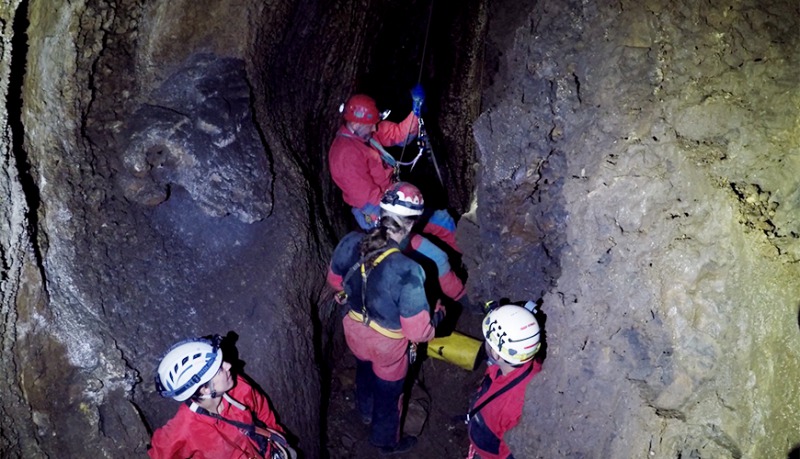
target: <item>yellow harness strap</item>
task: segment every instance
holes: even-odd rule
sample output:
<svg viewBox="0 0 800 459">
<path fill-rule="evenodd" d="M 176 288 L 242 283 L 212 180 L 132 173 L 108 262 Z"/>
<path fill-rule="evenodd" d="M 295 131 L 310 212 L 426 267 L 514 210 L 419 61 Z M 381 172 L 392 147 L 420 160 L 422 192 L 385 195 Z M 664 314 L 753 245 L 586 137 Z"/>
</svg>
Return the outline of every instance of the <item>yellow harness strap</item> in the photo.
<svg viewBox="0 0 800 459">
<path fill-rule="evenodd" d="M 396 252 L 400 252 L 398 248 L 394 247 L 387 250 L 382 253 L 376 258 L 372 265 L 372 268 L 376 267 L 382 261 L 389 255 Z M 360 270 L 361 269 L 362 276 L 366 276 L 366 272 L 364 264 L 361 264 Z"/>
<path fill-rule="evenodd" d="M 393 339 L 404 339 L 404 335 L 400 331 L 387 329 L 364 315 L 351 309 L 348 314 L 351 318 L 373 329 L 384 336 Z M 399 249 L 395 247 L 387 250 L 382 253 L 376 258 L 372 264 L 372 269 L 376 266 L 392 253 L 399 252 Z M 365 267 L 365 264 L 362 263 L 360 267 L 362 278 L 366 280 L 367 274 Z"/>
<path fill-rule="evenodd" d="M 374 321 L 370 320 L 368 324 L 364 322 L 364 316 L 361 314 L 351 309 L 348 313 L 348 316 L 355 320 L 368 326 L 384 336 L 393 339 L 403 339 L 404 335 L 398 331 L 388 329 L 381 326 Z"/>
</svg>

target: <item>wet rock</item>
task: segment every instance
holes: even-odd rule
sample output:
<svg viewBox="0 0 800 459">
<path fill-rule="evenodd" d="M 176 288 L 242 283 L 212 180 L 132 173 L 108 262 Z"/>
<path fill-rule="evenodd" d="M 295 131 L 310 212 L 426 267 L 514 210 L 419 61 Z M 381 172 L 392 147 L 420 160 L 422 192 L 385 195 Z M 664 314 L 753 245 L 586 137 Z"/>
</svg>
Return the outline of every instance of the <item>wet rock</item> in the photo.
<svg viewBox="0 0 800 459">
<path fill-rule="evenodd" d="M 168 78 L 126 122 L 125 134 L 120 143 L 126 147 L 121 159 L 127 173 L 119 175 L 126 198 L 147 206 L 155 206 L 168 199 L 172 187 L 180 186 L 188 191 L 190 196 L 209 215 L 220 217 L 230 214 L 248 224 L 266 217 L 272 208 L 270 192 L 271 180 L 266 153 L 257 133 L 251 108 L 250 89 L 247 83 L 244 62 L 236 59 L 222 59 L 209 55 L 198 55 L 191 58 L 184 67 Z"/>
</svg>

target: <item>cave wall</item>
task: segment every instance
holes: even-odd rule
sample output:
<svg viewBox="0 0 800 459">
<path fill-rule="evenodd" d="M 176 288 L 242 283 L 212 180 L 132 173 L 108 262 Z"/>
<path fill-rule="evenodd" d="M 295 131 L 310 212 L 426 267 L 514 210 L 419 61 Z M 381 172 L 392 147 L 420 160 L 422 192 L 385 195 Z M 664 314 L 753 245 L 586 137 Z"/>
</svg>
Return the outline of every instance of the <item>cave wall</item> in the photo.
<svg viewBox="0 0 800 459">
<path fill-rule="evenodd" d="M 542 298 L 547 343 L 545 369 L 529 388 L 522 425 L 508 438 L 519 457 L 780 457 L 798 442 L 797 395 L 790 384 L 798 375 L 797 226 L 797 6 L 790 2 L 591 2 L 473 2 L 437 17 L 449 25 L 434 28 L 430 62 L 421 73 L 438 116 L 428 121 L 452 192 L 445 201 L 466 213 L 459 223 L 473 298 Z M 337 122 L 336 108 L 353 90 L 389 91 L 375 95 L 400 114 L 419 67 L 389 73 L 378 61 L 387 58 L 381 17 L 427 17 L 420 4 L 221 1 L 26 1 L 4 4 L 1 84 L 9 112 L 3 120 L 2 246 L 2 371 L 0 449 L 10 457 L 36 457 L 56 451 L 71 457 L 142 457 L 150 430 L 164 423 L 176 406 L 153 393 L 152 373 L 165 347 L 184 336 L 232 332 L 243 370 L 266 389 L 282 419 L 310 458 L 319 456 L 321 384 L 314 345 L 325 264 L 333 243 L 348 225 L 338 193 L 328 178 L 324 156 Z M 27 41 L 11 47 L 16 20 L 29 14 Z M 391 53 L 405 63 L 419 48 L 398 45 Z M 14 81 L 13 58 L 25 66 L 24 87 Z M 14 91 L 22 91 L 23 112 L 12 113 Z M 414 43 L 425 33 L 418 23 Z"/>
<path fill-rule="evenodd" d="M 159 358 L 170 344 L 186 337 L 217 333 L 230 336 L 236 347 L 231 359 L 267 391 L 280 419 L 310 457 L 319 456 L 319 378 L 314 363 L 310 304 L 322 286 L 323 261 L 299 255 L 314 250 L 305 237 L 311 216 L 308 211 L 297 211 L 288 197 L 305 193 L 301 171 L 275 159 L 284 153 L 282 145 L 268 145 L 255 117 L 252 70 L 245 61 L 254 40 L 253 30 L 268 12 L 260 2 L 30 1 L 24 100 L 25 152 L 32 166 L 33 186 L 24 191 L 39 197 L 31 236 L 41 255 L 26 268 L 32 275 L 18 280 L 16 318 L 5 326 L 17 335 L 12 347 L 17 371 L 5 372 L 19 391 L 15 400 L 3 398 L 4 411 L 29 411 L 26 430 L 18 434 L 40 451 L 10 445 L 10 457 L 34 457 L 57 451 L 68 457 L 142 457 L 152 429 L 162 425 L 178 407 L 155 394 L 152 379 Z M 35 290 L 39 273 L 40 295 L 25 294 Z"/>
<path fill-rule="evenodd" d="M 785 457 L 800 440 L 799 396 L 793 385 L 800 371 L 798 316 L 798 166 L 797 79 L 800 12 L 795 1 L 639 2 L 542 1 L 494 2 L 486 45 L 488 81 L 483 97 L 483 112 L 474 127 L 480 165 L 474 207 L 461 222 L 462 237 L 478 242 L 469 247 L 470 295 L 519 299 L 543 297 L 547 349 L 543 372 L 529 386 L 521 426 L 510 435 L 512 449 L 518 457 L 641 457 L 750 458 Z"/>
<path fill-rule="evenodd" d="M 408 92 L 420 70 L 411 66 L 404 73 L 385 66 L 387 61 L 409 61 L 408 53 L 419 53 L 428 10 L 416 2 L 349 2 L 165 1 L 22 1 L 4 6 L 6 44 L 19 40 L 12 64 L 9 46 L 3 46 L 4 72 L 11 70 L 12 89 L 23 102 L 6 131 L 3 194 L 9 232 L 3 231 L 3 374 L 6 379 L 0 408 L 6 415 L 1 433 L 3 457 L 39 457 L 56 452 L 69 457 L 142 457 L 152 432 L 173 415 L 177 405 L 156 395 L 151 380 L 161 354 L 177 339 L 215 333 L 226 334 L 235 346 L 228 358 L 267 391 L 281 421 L 297 439 L 306 457 L 321 457 L 325 420 L 319 418 L 325 383 L 320 380 L 320 311 L 325 267 L 333 245 L 352 223 L 328 172 L 324 154 L 339 122 L 338 105 L 355 91 L 370 91 L 400 113 L 411 107 Z M 452 60 L 437 59 L 427 72 L 462 72 L 470 75 L 452 88 L 475 87 L 475 52 L 454 55 L 458 40 L 429 47 Z M 462 29 L 466 43 L 478 42 L 483 25 L 470 29 L 474 17 L 483 17 L 485 2 L 473 2 L 455 16 L 438 12 L 440 37 Z M 377 48 L 396 39 L 379 17 L 403 17 L 417 47 L 389 46 L 390 52 Z M 455 151 L 468 142 L 469 129 L 452 116 L 435 135 L 450 139 Z M 447 92 L 451 105 L 477 115 L 477 96 L 460 101 L 446 85 L 434 90 L 433 102 Z"/>
<path fill-rule="evenodd" d="M 22 185 L 21 176 L 26 175 L 26 159 L 18 156 L 13 147 L 21 142 L 12 125 L 19 122 L 19 109 L 16 110 L 16 120 L 7 108 L 0 113 L 0 129 L 2 133 L 0 144 L 0 168 L 2 175 L 0 182 L 0 213 L 3 217 L 0 221 L 0 256 L 2 260 L 0 283 L 0 361 L 2 383 L 0 387 L 0 433 L 0 452 L 14 451 L 18 457 L 37 457 L 42 455 L 42 451 L 36 440 L 36 429 L 33 416 L 19 382 L 19 372 L 14 370 L 25 362 L 19 359 L 17 350 L 19 338 L 25 339 L 26 330 L 17 328 L 17 322 L 28 322 L 41 306 L 42 289 L 29 229 L 28 214 L 30 209 Z M 2 27 L 0 42 L 0 92 L 5 107 L 19 106 L 19 80 L 11 75 L 14 47 L 20 44 L 14 40 L 15 35 L 14 26 L 20 1 L 9 1 L 0 6 L 0 23 Z"/>
</svg>

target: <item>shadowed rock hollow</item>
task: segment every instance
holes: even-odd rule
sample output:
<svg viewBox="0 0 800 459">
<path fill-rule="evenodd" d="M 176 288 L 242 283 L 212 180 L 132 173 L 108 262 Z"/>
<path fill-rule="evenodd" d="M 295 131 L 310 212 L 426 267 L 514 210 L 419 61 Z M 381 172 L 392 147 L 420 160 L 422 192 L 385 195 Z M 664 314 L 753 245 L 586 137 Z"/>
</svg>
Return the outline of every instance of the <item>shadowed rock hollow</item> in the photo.
<svg viewBox="0 0 800 459">
<path fill-rule="evenodd" d="M 415 172 L 429 199 L 463 214 L 458 226 L 473 298 L 542 299 L 547 341 L 545 368 L 529 387 L 522 422 L 508 437 L 516 457 L 627 458 L 784 458 L 800 441 L 798 334 L 800 235 L 798 88 L 800 8 L 792 1 L 635 2 L 523 1 L 468 2 L 457 8 L 435 3 L 427 47 L 423 47 L 431 3 L 335 2 L 182 1 L 11 0 L 1 6 L 0 86 L 4 97 L 0 192 L 2 276 L 0 280 L 0 451 L 3 457 L 144 457 L 150 432 L 171 417 L 176 405 L 157 397 L 151 379 L 160 354 L 173 342 L 190 335 L 227 334 L 235 344 L 234 359 L 265 391 L 307 458 L 341 455 L 343 445 L 327 437 L 331 377 L 319 308 L 327 298 L 323 278 L 332 247 L 352 222 L 327 171 L 325 153 L 338 122 L 337 106 L 353 91 L 369 92 L 399 116 L 410 108 L 408 89 L 421 77 L 430 97 L 426 117 L 448 192 L 438 189 L 428 163 Z M 427 425 L 420 451 L 462 458 L 467 444 L 439 447 L 441 426 Z"/>
</svg>

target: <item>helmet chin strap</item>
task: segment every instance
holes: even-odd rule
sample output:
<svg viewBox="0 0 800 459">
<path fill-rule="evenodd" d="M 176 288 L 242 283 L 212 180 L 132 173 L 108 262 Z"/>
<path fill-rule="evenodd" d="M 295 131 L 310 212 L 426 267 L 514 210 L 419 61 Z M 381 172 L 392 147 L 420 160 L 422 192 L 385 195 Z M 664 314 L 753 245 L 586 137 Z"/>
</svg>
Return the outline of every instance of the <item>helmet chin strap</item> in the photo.
<svg viewBox="0 0 800 459">
<path fill-rule="evenodd" d="M 210 382 L 210 392 L 211 393 L 202 395 L 200 398 L 205 400 L 206 399 L 212 399 L 220 397 L 222 394 L 217 393 L 217 392 L 214 387 L 213 382 Z"/>
</svg>

